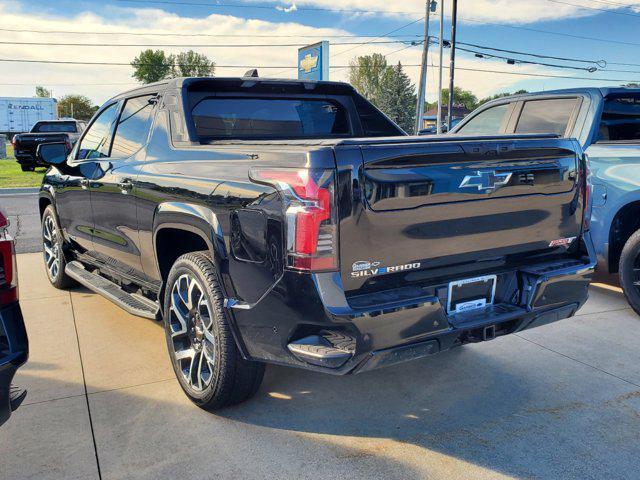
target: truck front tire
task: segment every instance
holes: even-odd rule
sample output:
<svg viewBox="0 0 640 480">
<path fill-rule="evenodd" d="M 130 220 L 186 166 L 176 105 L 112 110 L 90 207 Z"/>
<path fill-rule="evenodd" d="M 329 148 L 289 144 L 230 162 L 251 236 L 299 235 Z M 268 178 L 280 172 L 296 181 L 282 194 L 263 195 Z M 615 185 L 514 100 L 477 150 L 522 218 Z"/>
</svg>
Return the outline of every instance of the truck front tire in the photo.
<svg viewBox="0 0 640 480">
<path fill-rule="evenodd" d="M 261 384 L 264 374 L 264 364 L 243 359 L 235 342 L 223 304 L 224 297 L 220 285 L 217 271 L 208 252 L 194 252 L 183 255 L 176 260 L 167 278 L 163 310 L 166 340 L 174 371 L 182 388 L 191 401 L 203 409 L 211 411 L 242 402 L 253 396 Z"/>
<path fill-rule="evenodd" d="M 635 312 L 640 315 L 640 230 L 638 230 L 628 239 L 623 248 L 620 259 L 619 266 L 619 280 L 625 296 L 628 302 Z"/>
<path fill-rule="evenodd" d="M 74 285 L 75 281 L 65 273 L 66 261 L 64 250 L 64 242 L 53 205 L 48 205 L 45 209 L 42 216 L 42 235 L 44 263 L 48 278 L 53 286 L 59 289 L 65 289 Z"/>
</svg>

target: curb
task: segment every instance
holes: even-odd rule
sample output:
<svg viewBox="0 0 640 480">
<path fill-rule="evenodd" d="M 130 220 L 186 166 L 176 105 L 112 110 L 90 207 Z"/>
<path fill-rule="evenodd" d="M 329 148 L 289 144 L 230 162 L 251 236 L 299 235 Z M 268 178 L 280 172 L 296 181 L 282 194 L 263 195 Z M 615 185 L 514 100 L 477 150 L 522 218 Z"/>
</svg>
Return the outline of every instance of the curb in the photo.
<svg viewBox="0 0 640 480">
<path fill-rule="evenodd" d="M 22 188 L 0 188 L 0 196 L 17 195 L 25 195 L 36 194 L 41 189 L 38 187 L 26 187 Z"/>
</svg>

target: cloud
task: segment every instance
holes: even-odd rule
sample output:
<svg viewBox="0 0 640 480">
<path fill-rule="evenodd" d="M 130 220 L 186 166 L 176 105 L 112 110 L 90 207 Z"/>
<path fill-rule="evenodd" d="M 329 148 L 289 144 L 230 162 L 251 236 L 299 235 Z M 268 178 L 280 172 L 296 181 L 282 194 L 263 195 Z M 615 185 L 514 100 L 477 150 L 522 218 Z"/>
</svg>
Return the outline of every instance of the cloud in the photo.
<svg viewBox="0 0 640 480">
<path fill-rule="evenodd" d="M 316 28 L 293 22 L 271 22 L 228 15 L 214 14 L 199 18 L 185 17 L 156 8 L 129 8 L 105 6 L 100 15 L 87 11 L 73 16 L 57 16 L 31 13 L 21 9 L 19 3 L 0 0 L 1 28 L 26 28 L 33 30 L 148 33 L 157 32 L 178 34 L 241 35 L 229 37 L 197 37 L 129 35 L 79 35 L 0 32 L 0 38 L 18 42 L 123 43 L 151 44 L 166 43 L 185 45 L 181 47 L 159 47 L 171 54 L 190 49 L 206 55 L 218 65 L 216 76 L 240 76 L 250 67 L 292 65 L 288 69 L 259 69 L 260 76 L 296 77 L 297 46 L 233 48 L 190 47 L 187 44 L 294 43 L 311 43 L 332 35 L 349 35 L 348 31 L 336 28 Z M 70 93 L 84 94 L 99 103 L 120 92 L 136 86 L 130 66 L 108 66 L 7 63 L 0 62 L 0 96 L 33 96 L 35 85 L 40 84 L 50 87 L 57 98 Z M 144 47 L 105 47 L 0 45 L 0 58 L 12 58 L 129 63 Z M 386 45 L 340 46 L 335 43 L 348 41 L 344 39 L 335 39 L 331 47 L 331 66 L 345 66 L 355 56 L 377 52 L 388 55 L 389 63 L 403 62 L 414 84 L 419 78 L 419 68 L 413 65 L 420 63 L 421 51 L 417 46 L 397 52 L 403 45 Z M 520 77 L 462 70 L 456 72 L 457 85 L 472 90 L 477 96 L 484 96 L 513 88 L 522 81 Z M 531 73 L 543 73 L 551 70 L 533 66 L 508 66 L 502 62 L 469 58 L 460 54 L 458 67 L 474 69 L 493 69 Z M 436 84 L 434 70 L 429 69 L 428 96 L 435 99 Z M 332 80 L 348 80 L 348 68 L 330 70 Z M 383 2 L 367 0 L 368 8 L 382 8 Z M 260 35 L 296 35 L 294 38 L 260 37 Z M 460 0 L 464 4 L 480 4 L 479 0 Z M 430 63 L 437 64 L 436 55 L 430 55 Z M 343 0 L 348 4 L 357 3 L 361 0 Z M 225 68 L 224 65 L 243 65 L 237 68 Z M 499 2 L 506 8 L 514 2 Z M 408 0 L 402 8 L 416 3 Z M 320 3 L 325 0 L 312 0 Z"/>
<path fill-rule="evenodd" d="M 579 4 L 582 0 L 569 0 L 565 3 L 557 3 L 551 0 L 459 0 L 458 9 L 461 20 L 492 22 L 499 22 L 523 24 L 534 23 L 540 21 L 553 21 L 580 16 L 595 15 L 598 11 L 581 8 L 566 3 Z M 387 0 L 343 0 L 338 4 L 333 0 L 296 0 L 299 9 L 306 7 L 318 7 L 332 9 L 346 10 L 351 9 L 356 11 L 354 15 L 363 15 L 359 12 L 376 11 L 388 12 L 389 15 L 411 17 L 424 14 L 425 6 L 425 0 L 405 0 L 401 2 L 391 2 Z M 451 0 L 447 0 L 445 4 L 445 14 L 449 13 L 451 6 Z M 618 5 L 609 4 L 601 6 L 613 9 L 622 7 Z M 640 4 L 640 0 L 630 0 L 629 4 Z M 442 0 L 437 0 L 438 5 L 442 5 Z"/>
<path fill-rule="evenodd" d="M 278 6 L 274 7 L 276 8 L 276 10 L 287 13 L 294 12 L 298 10 L 296 4 L 293 4 L 288 7 Z"/>
</svg>

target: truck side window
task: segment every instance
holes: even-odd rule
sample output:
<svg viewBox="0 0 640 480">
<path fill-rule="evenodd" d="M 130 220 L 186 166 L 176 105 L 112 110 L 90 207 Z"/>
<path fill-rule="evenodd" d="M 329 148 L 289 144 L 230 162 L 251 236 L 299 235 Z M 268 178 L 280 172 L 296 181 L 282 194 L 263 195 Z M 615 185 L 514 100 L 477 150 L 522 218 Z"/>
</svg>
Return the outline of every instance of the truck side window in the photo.
<svg viewBox="0 0 640 480">
<path fill-rule="evenodd" d="M 505 119 L 511 105 L 507 103 L 486 109 L 469 120 L 465 125 L 460 128 L 457 133 L 461 133 L 465 135 L 496 135 L 502 132 Z"/>
<path fill-rule="evenodd" d="M 629 93 L 623 94 L 616 94 L 607 96 L 605 100 L 597 141 L 600 142 L 628 142 L 640 140 L 640 96 Z"/>
<path fill-rule="evenodd" d="M 542 134 L 547 133 L 551 134 L 564 135 L 578 98 L 560 98 L 558 99 L 550 99 L 530 101 L 525 102 L 516 129 L 516 133 L 538 133 Z"/>
<path fill-rule="evenodd" d="M 134 154 L 146 143 L 153 117 L 152 114 L 154 106 L 150 101 L 156 95 L 148 95 L 137 97 L 126 100 L 124 107 L 117 124 L 110 156 L 111 158 L 118 159 L 127 158 Z"/>
<path fill-rule="evenodd" d="M 78 150 L 77 159 L 89 159 L 106 157 L 108 156 L 111 127 L 118 113 L 117 103 L 114 103 L 105 109 L 96 119 L 86 132 L 81 141 Z"/>
</svg>

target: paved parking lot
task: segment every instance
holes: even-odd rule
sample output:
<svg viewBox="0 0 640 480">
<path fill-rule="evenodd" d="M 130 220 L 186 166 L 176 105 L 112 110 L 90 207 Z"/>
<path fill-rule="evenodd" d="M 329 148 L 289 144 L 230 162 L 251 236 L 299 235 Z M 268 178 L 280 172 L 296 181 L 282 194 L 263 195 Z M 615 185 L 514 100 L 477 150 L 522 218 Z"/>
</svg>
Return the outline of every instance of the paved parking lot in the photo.
<svg viewBox="0 0 640 480">
<path fill-rule="evenodd" d="M 214 415 L 200 410 L 186 400 L 173 377 L 159 324 L 128 315 L 99 296 L 79 288 L 67 293 L 49 287 L 38 254 L 19 255 L 20 295 L 31 342 L 31 361 L 18 374 L 17 381 L 29 388 L 25 403 L 0 430 L 0 479 L 23 479 L 294 478 L 361 478 L 496 479 L 500 478 L 591 479 L 638 479 L 640 415 L 640 321 L 614 287 L 594 286 L 588 306 L 575 318 L 525 333 L 466 347 L 427 359 L 351 377 L 334 377 L 282 367 L 269 367 L 263 385 L 254 400 Z"/>
</svg>

